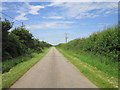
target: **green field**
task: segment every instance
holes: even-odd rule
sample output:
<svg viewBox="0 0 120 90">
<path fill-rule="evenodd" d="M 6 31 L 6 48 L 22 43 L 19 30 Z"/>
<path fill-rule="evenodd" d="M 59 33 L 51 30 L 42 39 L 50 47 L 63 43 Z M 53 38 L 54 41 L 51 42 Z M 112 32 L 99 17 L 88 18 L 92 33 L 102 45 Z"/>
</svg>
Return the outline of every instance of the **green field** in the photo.
<svg viewBox="0 0 120 90">
<path fill-rule="evenodd" d="M 34 65 L 48 52 L 50 48 L 46 48 L 46 49 L 42 51 L 44 52 L 39 54 L 35 53 L 34 52 L 34 57 L 30 59 L 20 63 L 12 68 L 11 67 L 10 71 L 2 74 L 2 88 L 8 88 L 17 80 L 25 73 Z"/>
<path fill-rule="evenodd" d="M 82 73 L 97 86 L 100 88 L 118 88 L 118 70 L 113 67 L 109 66 L 111 65 L 106 66 L 106 65 L 96 61 L 100 60 L 100 58 L 93 55 L 87 54 L 86 55 L 82 54 L 76 54 L 73 52 L 67 51 L 63 49 L 57 48 L 68 60 L 78 68 L 81 73 Z"/>
</svg>

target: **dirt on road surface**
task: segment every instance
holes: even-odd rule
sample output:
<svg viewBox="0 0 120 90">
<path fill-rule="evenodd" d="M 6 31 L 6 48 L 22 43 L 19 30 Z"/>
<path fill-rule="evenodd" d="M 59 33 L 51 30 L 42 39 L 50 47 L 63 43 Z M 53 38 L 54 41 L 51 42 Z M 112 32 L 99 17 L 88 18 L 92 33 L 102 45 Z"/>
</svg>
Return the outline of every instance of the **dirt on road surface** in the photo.
<svg viewBox="0 0 120 90">
<path fill-rule="evenodd" d="M 96 86 L 92 83 L 84 76 L 80 73 L 78 69 L 67 60 L 63 55 L 59 53 L 57 49 L 53 47 L 39 62 L 35 65 L 26 73 L 17 81 L 16 82 L 15 84 L 10 87 L 13 88 L 97 88 L 97 86 Z"/>
</svg>

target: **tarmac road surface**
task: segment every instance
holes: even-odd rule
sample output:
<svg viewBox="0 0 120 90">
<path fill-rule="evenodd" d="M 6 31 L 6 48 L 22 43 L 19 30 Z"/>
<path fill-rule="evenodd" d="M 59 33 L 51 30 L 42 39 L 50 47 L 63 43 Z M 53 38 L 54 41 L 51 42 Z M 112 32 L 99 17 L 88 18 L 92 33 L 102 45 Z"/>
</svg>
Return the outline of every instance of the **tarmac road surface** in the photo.
<svg viewBox="0 0 120 90">
<path fill-rule="evenodd" d="M 13 88 L 97 88 L 97 86 L 96 86 L 84 76 L 82 75 L 84 74 L 80 73 L 78 69 L 73 65 L 60 53 L 58 51 L 54 46 L 53 48 L 51 48 L 49 52 L 35 65 L 28 71 L 17 81 L 10 87 Z"/>
</svg>

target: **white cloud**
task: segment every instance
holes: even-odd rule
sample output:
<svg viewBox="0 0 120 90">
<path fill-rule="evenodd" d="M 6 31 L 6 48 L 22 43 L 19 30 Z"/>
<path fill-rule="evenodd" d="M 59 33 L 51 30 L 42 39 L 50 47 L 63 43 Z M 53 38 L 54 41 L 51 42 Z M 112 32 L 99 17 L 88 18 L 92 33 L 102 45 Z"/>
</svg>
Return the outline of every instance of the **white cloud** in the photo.
<svg viewBox="0 0 120 90">
<path fill-rule="evenodd" d="M 40 14 L 37 12 L 42 8 L 44 8 L 44 6 L 30 6 L 31 11 L 30 9 L 29 13 L 34 15 L 36 14 Z"/>
<path fill-rule="evenodd" d="M 62 15 L 63 17 L 72 18 L 70 17 L 78 19 L 81 18 L 93 18 L 98 17 L 102 12 L 103 14 L 107 11 L 111 12 L 112 13 L 108 13 L 106 14 L 116 13 L 112 11 L 117 11 L 118 7 L 118 3 L 112 2 L 111 4 L 110 2 L 108 3 L 103 2 L 99 3 L 87 2 L 89 3 L 81 2 L 60 2 L 62 3 L 56 2 L 54 2 L 49 5 L 54 6 L 62 7 L 64 11 L 63 11 Z M 95 12 L 92 12 L 93 11 Z"/>
<path fill-rule="evenodd" d="M 66 23 L 67 24 L 71 24 L 76 22 L 70 21 L 58 21 L 58 23 L 62 23 L 65 24 Z"/>
<path fill-rule="evenodd" d="M 4 10 L 2 9 L 4 8 L 0 7 L 0 11 Z"/>
<path fill-rule="evenodd" d="M 107 14 L 112 13 L 110 11 L 106 11 L 105 14 Z"/>
<path fill-rule="evenodd" d="M 86 18 L 94 18 L 100 16 L 92 13 L 82 13 L 82 14 L 75 17 L 75 19 L 79 19 Z"/>
<path fill-rule="evenodd" d="M 5 10 L 6 10 L 6 7 L 3 7 L 0 3 L 0 11 Z"/>
<path fill-rule="evenodd" d="M 26 18 L 25 16 L 29 14 L 35 15 L 40 13 L 38 11 L 43 8 L 44 8 L 44 6 L 38 5 L 37 6 L 31 5 L 27 2 L 23 4 L 23 7 L 19 7 L 19 10 L 16 12 L 21 14 L 17 16 L 16 15 L 15 20 L 28 20 L 27 16 Z"/>
<path fill-rule="evenodd" d="M 55 19 L 64 19 L 64 17 L 56 16 L 52 16 L 50 17 L 42 17 L 44 18 Z"/>
<path fill-rule="evenodd" d="M 44 8 L 48 7 L 52 7 L 54 6 L 62 8 L 60 9 L 64 11 L 60 12 L 60 14 L 58 17 L 58 12 L 56 13 L 57 12 L 52 12 L 57 14 L 54 15 L 54 13 L 52 17 L 51 13 L 48 17 L 44 17 L 42 18 L 57 19 L 73 18 L 77 19 L 86 18 L 93 18 L 97 17 L 101 15 L 101 13 L 104 14 L 106 14 L 102 16 L 108 15 L 112 13 L 115 13 L 117 11 L 118 7 L 118 3 L 104 3 L 106 2 L 102 3 L 104 2 L 99 3 L 95 3 L 91 2 L 92 3 L 88 2 L 90 3 L 76 2 L 53 2 L 45 6 L 37 5 L 36 6 L 32 5 L 31 6 L 28 2 L 24 3 L 23 7 L 21 6 L 19 11 L 17 12 L 21 14 L 20 15 L 16 17 L 19 21 L 21 17 L 21 20 L 28 20 L 28 18 L 26 18 L 26 15 L 30 14 L 35 15 L 39 14 L 39 11 Z"/>
<path fill-rule="evenodd" d="M 27 2 L 26 1 L 25 5 L 29 10 L 29 12 L 27 13 L 32 14 L 34 15 L 39 14 L 38 11 L 43 8 L 46 8 L 43 6 L 39 5 L 33 6 L 35 5 L 31 5 Z"/>
<path fill-rule="evenodd" d="M 56 24 L 54 23 L 39 23 L 41 24 L 27 26 L 28 29 L 35 29 L 48 28 L 56 28 Z"/>
<path fill-rule="evenodd" d="M 50 3 L 52 4 L 46 5 L 51 7 L 52 6 L 58 6 L 64 3 L 65 2 L 58 1 L 60 2 L 53 1 L 53 2 Z"/>
<path fill-rule="evenodd" d="M 15 17 L 15 20 L 27 20 L 29 19 L 25 17 L 26 14 L 25 13 L 21 13 L 21 14 Z"/>
<path fill-rule="evenodd" d="M 1 0 L 0 1 L 1 2 L 53 2 L 51 1 L 58 2 L 119 2 L 119 0 L 3 0 L 5 1 Z"/>
<path fill-rule="evenodd" d="M 45 22 L 35 25 L 31 25 L 26 27 L 29 29 L 41 29 L 44 28 L 42 29 L 47 28 L 69 28 L 73 26 L 69 25 L 70 24 L 74 23 L 75 22 L 67 21 L 55 21 L 53 22 Z"/>
</svg>

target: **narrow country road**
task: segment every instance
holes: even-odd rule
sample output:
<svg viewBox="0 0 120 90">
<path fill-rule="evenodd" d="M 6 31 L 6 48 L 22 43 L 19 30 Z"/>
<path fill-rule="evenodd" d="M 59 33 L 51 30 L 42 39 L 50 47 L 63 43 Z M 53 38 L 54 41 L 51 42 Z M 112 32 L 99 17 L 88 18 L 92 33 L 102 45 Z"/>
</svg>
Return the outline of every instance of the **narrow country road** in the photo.
<svg viewBox="0 0 120 90">
<path fill-rule="evenodd" d="M 87 78 L 80 73 L 78 69 L 74 66 L 56 50 L 57 49 L 53 47 L 39 62 L 35 65 L 26 73 L 13 85 L 12 84 L 11 88 L 97 88 L 94 84 L 90 82 Z"/>
</svg>

